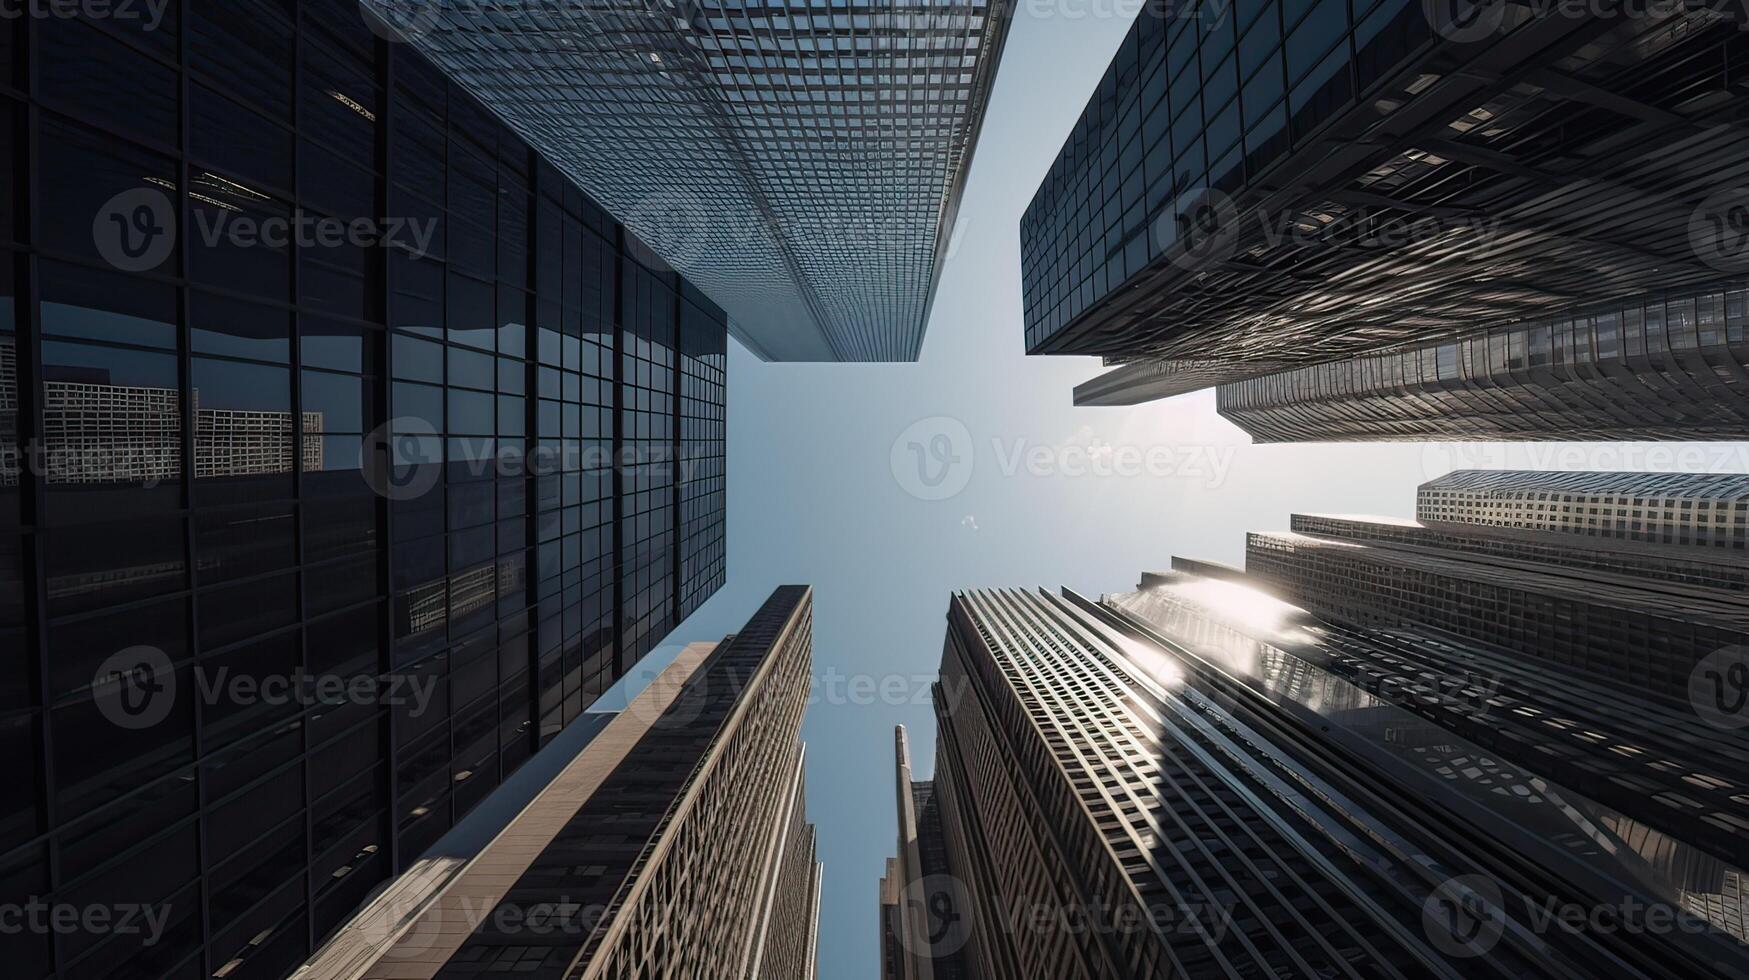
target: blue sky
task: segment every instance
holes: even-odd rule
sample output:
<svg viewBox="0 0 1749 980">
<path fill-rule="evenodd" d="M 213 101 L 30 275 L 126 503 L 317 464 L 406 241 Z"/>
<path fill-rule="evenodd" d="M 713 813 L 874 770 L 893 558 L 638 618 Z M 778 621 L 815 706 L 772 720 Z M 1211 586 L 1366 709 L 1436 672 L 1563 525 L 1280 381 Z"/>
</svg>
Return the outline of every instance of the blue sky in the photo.
<svg viewBox="0 0 1749 980">
<path fill-rule="evenodd" d="M 920 363 L 913 365 L 764 365 L 732 343 L 729 373 L 729 583 L 632 676 L 633 685 L 657 672 L 685 642 L 719 639 L 737 627 L 779 583 L 808 583 L 816 587 L 815 702 L 806 721 L 810 817 L 819 825 L 825 877 L 820 976 L 826 980 L 869 980 L 878 974 L 877 883 L 895 840 L 891 728 L 909 726 L 920 779 L 933 770 L 934 733 L 926 686 L 939 664 L 950 592 L 971 587 L 1067 585 L 1093 593 L 1131 589 L 1140 570 L 1164 567 L 1174 553 L 1239 563 L 1248 530 L 1283 530 L 1291 510 L 1411 516 L 1415 486 L 1460 466 L 1545 466 L 1551 468 L 1744 470 L 1749 446 L 1454 447 L 1409 445 L 1256 447 L 1215 414 L 1212 392 L 1131 409 L 1074 409 L 1070 389 L 1101 370 L 1095 360 L 1023 356 L 1018 221 L 1131 21 L 1127 16 L 1065 16 L 1064 5 L 1022 5 L 1016 15 Z"/>
</svg>

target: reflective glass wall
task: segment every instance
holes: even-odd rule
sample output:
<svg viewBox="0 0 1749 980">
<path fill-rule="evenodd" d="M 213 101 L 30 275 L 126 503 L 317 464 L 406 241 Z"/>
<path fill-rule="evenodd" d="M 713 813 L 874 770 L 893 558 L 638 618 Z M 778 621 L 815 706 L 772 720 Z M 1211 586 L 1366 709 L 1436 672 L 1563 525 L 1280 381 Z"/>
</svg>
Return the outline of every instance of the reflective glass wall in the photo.
<svg viewBox="0 0 1749 980">
<path fill-rule="evenodd" d="M 0 893 L 120 915 L 151 912 L 161 929 L 33 930 L 0 936 L 7 977 L 273 977 L 285 976 L 375 888 L 403 869 L 722 583 L 724 314 L 416 53 L 369 32 L 351 0 L 180 0 L 151 15 L 0 19 L 0 397 L 0 744 L 14 776 L 0 806 Z"/>
</svg>

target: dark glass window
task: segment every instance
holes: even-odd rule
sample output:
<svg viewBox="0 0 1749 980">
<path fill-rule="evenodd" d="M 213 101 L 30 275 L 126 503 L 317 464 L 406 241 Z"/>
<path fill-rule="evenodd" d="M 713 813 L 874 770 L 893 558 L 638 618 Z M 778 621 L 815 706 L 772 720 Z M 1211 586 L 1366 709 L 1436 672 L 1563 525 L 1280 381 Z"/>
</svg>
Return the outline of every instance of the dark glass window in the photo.
<svg viewBox="0 0 1749 980">
<path fill-rule="evenodd" d="M 291 315 L 286 311 L 234 299 L 196 292 L 191 299 L 191 334 L 193 351 L 285 363 L 290 355 Z"/>
<path fill-rule="evenodd" d="M 61 521 L 123 516 L 176 506 L 182 471 L 182 408 L 175 355 L 111 347 L 51 341 L 43 343 L 43 387 L 45 426 L 45 479 L 49 486 L 50 519 Z"/>
<path fill-rule="evenodd" d="M 178 170 L 168 159 L 89 129 L 46 117 L 40 123 L 42 145 L 39 150 L 40 206 L 44 214 L 89 215 L 91 220 L 46 221 L 41 242 L 45 247 L 100 263 L 124 262 L 126 272 L 175 272 L 175 249 L 160 244 L 177 229 Z"/>
<path fill-rule="evenodd" d="M 5 137 L 6 152 L 0 153 L 0 241 L 15 241 L 19 238 L 15 214 L 18 203 L 19 188 L 15 185 L 17 148 L 24 145 L 18 133 L 18 124 L 13 101 L 0 97 L 0 135 Z M 10 36 L 11 25 L 0 26 L 0 42 Z M 6 78 L 7 65 L 0 60 L 0 83 Z M 4 57 L 5 49 L 0 46 L 0 58 Z"/>
<path fill-rule="evenodd" d="M 293 207 L 261 191 L 209 173 L 193 169 L 190 173 L 192 228 L 188 244 L 193 279 L 204 284 L 247 293 L 281 302 L 290 301 L 290 263 L 295 236 Z"/>
<path fill-rule="evenodd" d="M 83 613 L 180 591 L 187 587 L 185 529 L 181 518 L 133 520 L 123 525 L 99 524 L 51 529 L 45 533 L 43 554 L 46 568 L 49 615 L 59 617 Z"/>
<path fill-rule="evenodd" d="M 374 373 L 375 367 L 373 359 L 376 332 L 357 325 L 318 317 L 306 316 L 301 318 L 299 331 L 302 363 L 307 367 L 316 367 L 366 374 Z"/>
<path fill-rule="evenodd" d="M 293 138 L 289 130 L 202 84 L 192 85 L 191 151 L 194 158 L 241 179 L 254 181 L 284 191 L 292 187 Z"/>
<path fill-rule="evenodd" d="M 375 427 L 370 423 L 371 383 L 360 377 L 308 370 L 303 373 L 302 385 L 304 428 L 305 433 L 363 433 Z"/>
<path fill-rule="evenodd" d="M 192 397 L 196 400 L 195 467 L 196 487 L 203 501 L 217 504 L 250 498 L 289 496 L 291 487 L 293 424 L 290 408 L 290 372 L 282 367 L 197 357 L 192 366 Z"/>
<path fill-rule="evenodd" d="M 177 293 L 174 288 L 129 277 L 119 273 L 45 260 L 39 267 L 39 281 L 42 294 L 41 321 L 45 335 L 109 341 L 133 345 L 175 348 L 177 341 Z"/>
<path fill-rule="evenodd" d="M 190 64 L 194 70 L 210 79 L 218 89 L 250 104 L 277 121 L 290 121 L 293 50 L 292 34 L 282 4 L 264 0 L 191 0 L 189 23 Z M 201 113 L 196 112 L 193 118 L 198 125 Z"/>
<path fill-rule="evenodd" d="M 50 17 L 34 19 L 40 63 L 36 94 L 44 100 L 108 130 L 139 137 L 165 148 L 179 146 L 178 123 L 179 80 L 176 71 L 78 18 Z"/>
</svg>

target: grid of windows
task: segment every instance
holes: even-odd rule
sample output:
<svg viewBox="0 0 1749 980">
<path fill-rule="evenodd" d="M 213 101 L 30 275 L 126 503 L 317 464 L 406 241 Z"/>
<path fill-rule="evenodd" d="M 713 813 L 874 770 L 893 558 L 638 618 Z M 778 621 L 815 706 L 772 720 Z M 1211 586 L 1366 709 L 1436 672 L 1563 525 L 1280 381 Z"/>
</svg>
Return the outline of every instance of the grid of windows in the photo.
<svg viewBox="0 0 1749 980">
<path fill-rule="evenodd" d="M 1731 474 L 1669 474 L 1508 471 L 1462 471 L 1424 485 L 1418 492 L 1417 511 L 1423 521 L 1556 532 L 1625 541 L 1742 551 L 1749 546 L 1749 477 Z"/>
<path fill-rule="evenodd" d="M 1749 417 L 1743 393 L 1749 386 L 1749 293 L 1735 285 L 1696 293 L 1640 297 L 1553 320 L 1502 328 L 1445 344 L 1311 367 L 1222 386 L 1218 398 L 1221 414 L 1262 442 L 1441 439 L 1635 440 L 1639 439 L 1749 439 Z"/>
<path fill-rule="evenodd" d="M 726 352 L 721 331 L 712 329 L 711 322 L 689 294 L 684 296 L 681 330 L 680 515 L 683 531 L 680 579 L 682 584 L 680 618 L 686 618 L 725 582 L 726 573 Z"/>
<path fill-rule="evenodd" d="M 899 5 L 850 5 L 820 1 L 780 4 L 707 1 L 676 8 L 629 3 L 527 5 L 501 16 L 488 6 L 367 0 L 390 16 L 411 12 L 417 45 L 454 77 L 463 78 L 527 138 L 601 198 L 605 205 L 733 313 L 737 332 L 756 350 L 778 360 L 915 360 L 1013 6 L 1004 0 L 937 0 Z"/>
<path fill-rule="evenodd" d="M 1715 283 L 1743 251 L 1725 221 L 1690 235 L 1717 208 L 1707 197 L 1729 187 L 1729 165 L 1742 151 L 1726 122 L 1738 111 L 1728 98 L 1700 105 L 1683 93 L 1729 89 L 1727 65 L 1749 48 L 1733 20 L 1698 10 L 1553 19 L 1507 4 L 1495 35 L 1478 44 L 1433 32 L 1433 9 L 1405 0 L 1262 0 L 1239 4 L 1187 3 L 1144 8 L 1032 203 L 1021 226 L 1027 350 L 1035 353 L 1100 355 L 1126 362 L 1154 359 L 1188 368 L 1179 391 L 1281 370 L 1440 340 L 1489 325 L 1548 318 L 1575 306 L 1575 297 L 1612 297 Z M 1645 173 L 1677 176 L 1667 196 L 1646 192 Z"/>
<path fill-rule="evenodd" d="M 1178 243 L 1181 230 L 1170 220 L 1173 198 L 1207 186 L 1233 194 L 1311 136 L 1382 71 L 1431 34 L 1419 7 L 1401 0 L 1307 0 L 1303 2 L 1250 2 L 1231 7 L 1200 3 L 1149 5 L 1136 19 L 1022 221 L 1027 346 L 1030 351 Z"/>
<path fill-rule="evenodd" d="M 88 903 L 143 902 L 170 916 L 161 942 L 123 934 L 7 937 L 8 976 L 277 978 L 290 970 L 378 884 L 404 868 L 672 626 L 682 587 L 669 559 L 638 567 L 637 589 L 618 584 L 621 555 L 651 540 L 676 553 L 672 493 L 627 479 L 628 499 L 615 499 L 619 411 L 642 413 L 624 432 L 672 444 L 681 410 L 676 384 L 619 373 L 632 337 L 679 329 L 672 302 L 620 336 L 619 279 L 635 261 L 620 226 L 413 50 L 370 34 L 352 2 L 171 2 L 157 31 L 125 18 L 7 18 L 0 25 L 0 374 L 0 731 L 17 774 L 0 816 L 0 879 L 8 893 Z M 154 266 L 123 271 L 92 226 L 119 192 L 161 192 L 176 245 Z M 106 659 L 136 647 L 164 653 L 165 719 L 124 733 L 102 710 Z M 264 220 L 378 224 L 389 241 L 238 238 L 232 228 Z M 248 694 L 266 680 L 302 677 L 376 683 L 370 695 L 279 699 Z M 698 296 L 695 330 L 722 345 L 727 318 Z M 636 601 L 643 634 L 621 644 L 618 608 Z M 651 535 L 620 538 L 616 512 L 656 526 Z M 35 88 L 16 70 L 29 47 Z"/>
</svg>

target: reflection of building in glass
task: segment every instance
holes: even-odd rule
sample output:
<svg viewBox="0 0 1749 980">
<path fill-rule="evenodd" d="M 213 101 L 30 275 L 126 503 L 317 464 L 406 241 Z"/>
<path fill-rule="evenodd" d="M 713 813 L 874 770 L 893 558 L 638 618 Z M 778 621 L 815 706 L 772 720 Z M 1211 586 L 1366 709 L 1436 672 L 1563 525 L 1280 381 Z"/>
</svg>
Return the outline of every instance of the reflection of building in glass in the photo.
<svg viewBox="0 0 1749 980">
<path fill-rule="evenodd" d="M 892 6 L 767 5 L 707 0 L 673 7 L 620 2 L 525 7 L 508 17 L 474 5 L 432 5 L 419 11 L 438 21 L 414 39 L 418 47 L 470 89 L 729 312 L 737 335 L 755 352 L 773 360 L 913 360 L 917 357 L 1012 11 L 1006 0 L 944 0 Z M 370 6 L 394 11 L 398 0 L 370 0 Z"/>
<path fill-rule="evenodd" d="M 11 336 L 0 336 L 0 486 L 17 486 L 20 478 L 20 458 L 17 440 L 18 386 L 16 344 Z"/>
<path fill-rule="evenodd" d="M 1021 225 L 1026 347 L 1031 354 L 1103 355 L 1121 372 L 1083 387 L 1086 404 L 1121 404 L 1475 334 L 1479 328 L 1566 320 L 1596 304 L 1655 291 L 1707 288 L 1744 267 L 1746 241 L 1714 194 L 1735 186 L 1731 162 L 1742 157 L 1742 139 L 1731 124 L 1744 97 L 1711 53 L 1741 44 L 1735 18 L 1681 8 L 1646 16 L 1542 17 L 1514 5 L 1454 30 L 1439 30 L 1440 13 L 1417 3 L 1328 5 L 1258 1 L 1215 18 L 1152 13 L 1138 17 L 1030 204 Z M 1711 374 L 1703 329 L 1723 336 L 1723 309 L 1708 323 L 1679 324 L 1687 350 L 1625 352 L 1616 363 L 1581 361 L 1559 396 L 1538 391 L 1556 380 L 1524 363 L 1514 389 L 1478 391 L 1468 407 L 1485 415 L 1476 428 L 1513 426 L 1487 410 L 1489 397 L 1516 397 L 1540 411 L 1530 422 L 1581 430 L 1654 431 L 1684 419 L 1742 433 L 1745 415 L 1709 405 L 1702 391 L 1731 391 L 1731 379 Z M 1394 418 L 1427 432 L 1430 394 L 1413 391 L 1299 425 L 1388 439 Z M 1623 393 L 1644 402 L 1638 412 L 1603 403 Z M 1674 397 L 1661 411 L 1646 393 L 1668 389 Z M 1741 355 L 1727 372 L 1743 383 Z M 1505 365 L 1486 370 L 1505 386 Z M 1694 91 L 1725 93 L 1698 102 Z"/>
<path fill-rule="evenodd" d="M 691 980 L 709 977 L 814 980 L 820 880 L 813 827 L 806 822 L 800 729 L 809 694 L 813 602 L 806 586 L 777 589 L 740 632 L 718 644 L 694 644 L 608 724 L 495 840 L 418 903 L 405 932 L 384 943 L 382 917 L 397 911 L 392 900 L 373 905 L 310 962 L 306 977 L 364 980 L 415 980 L 506 973 L 538 980 Z"/>
<path fill-rule="evenodd" d="M 1716 501 L 1740 499 L 1744 478 L 1642 474 L 1457 474 L 1422 488 L 1422 522 L 1297 514 L 1293 534 L 1252 535 L 1248 570 L 1177 558 L 1169 572 L 1145 574 L 1137 590 L 1093 601 L 1070 592 L 978 591 L 954 596 L 936 701 L 937 755 L 932 783 L 913 783 L 900 741 L 900 850 L 881 886 L 885 976 L 907 979 L 945 950 L 961 956 L 973 976 L 1339 975 L 1348 970 L 1472 976 L 1562 975 L 1571 965 L 1609 961 L 1648 975 L 1737 974 L 1749 967 L 1749 918 L 1740 853 L 1749 825 L 1749 743 L 1698 714 L 1687 684 L 1700 656 L 1749 641 L 1741 597 L 1749 567 L 1695 535 L 1640 540 L 1602 535 L 1543 507 L 1562 493 Z M 1534 910 L 1568 904 L 1585 909 L 1659 908 L 1675 928 L 1538 930 Z M 955 886 L 912 888 L 930 838 L 940 839 Z M 938 832 L 919 816 L 931 803 L 939 809 Z M 1710 524 L 1696 506 L 1686 520 Z"/>
<path fill-rule="evenodd" d="M 1705 849 L 1669 833 L 1649 841 L 1639 821 L 1512 758 L 1549 760 L 1533 745 L 1507 755 L 1450 726 L 1478 712 L 1461 683 L 1432 686 L 1447 697 L 1441 714 L 1424 692 L 1380 679 L 1409 680 L 1416 671 L 1380 658 L 1366 674 L 1346 658 L 1387 653 L 1358 634 L 1330 648 L 1322 641 L 1329 624 L 1231 579 L 1177 572 L 1150 576 L 1142 591 L 1094 602 L 1070 592 L 978 591 L 954 596 L 937 702 L 938 750 L 932 784 L 951 866 L 964 893 L 945 916 L 924 920 L 932 938 L 962 952 L 972 976 L 1089 978 L 1235 975 L 1385 975 L 1526 976 L 1610 957 L 1657 976 L 1749 962 L 1731 883 L 1737 870 Z M 1531 932 L 1531 916 L 1548 900 L 1590 908 L 1629 900 L 1708 914 L 1690 933 L 1627 934 L 1612 928 Z M 1505 926 L 1473 946 L 1475 924 L 1432 917 L 1452 879 L 1490 883 L 1468 907 Z M 1535 717 L 1505 726 L 1559 753 L 1609 751 L 1571 734 L 1551 739 Z M 1647 750 L 1684 749 L 1703 775 L 1735 764 L 1666 731 Z M 1619 772 L 1644 778 L 1653 766 L 1621 758 Z M 1577 698 L 1572 692 L 1531 689 L 1530 699 Z M 892 916 L 904 927 L 905 904 L 896 898 Z M 1578 758 L 1564 772 L 1586 771 Z"/>
<path fill-rule="evenodd" d="M 44 382 L 45 480 L 62 484 L 156 483 L 180 480 L 182 472 L 181 400 L 177 389 L 115 385 L 102 376 L 76 380 L 62 377 Z M 195 391 L 195 477 L 200 478 L 290 473 L 293 468 L 291 413 L 199 408 L 199 390 Z M 303 468 L 307 471 L 323 470 L 323 419 L 320 411 L 303 413 Z"/>
<path fill-rule="evenodd" d="M 1625 541 L 1739 550 L 1749 547 L 1749 477 L 1731 474 L 1499 471 L 1463 471 L 1421 486 L 1416 508 L 1421 521 L 1556 532 Z"/>
<path fill-rule="evenodd" d="M 726 314 L 468 94 L 406 44 L 383 44 L 352 8 L 249 3 L 185 5 L 177 31 L 138 33 L 120 19 L 64 18 L 0 24 L 0 64 L 13 38 L 29 38 L 33 72 L 0 101 L 0 185 L 42 205 L 43 221 L 15 222 L 0 204 L 0 307 L 23 314 L 0 352 L 0 467 L 21 490 L 0 499 L 0 649 L 23 652 L 0 671 L 0 754 L 14 761 L 13 790 L 0 799 L 0 854 L 12 855 L 4 879 L 54 905 L 147 904 L 169 915 L 159 942 L 120 932 L 8 939 L 6 977 L 184 975 L 279 979 L 295 969 L 378 888 L 419 867 L 426 851 L 556 737 L 721 584 Z M 118 728 L 94 695 L 93 679 L 115 653 L 162 650 L 176 681 L 126 663 L 115 673 L 187 694 L 195 663 L 264 684 L 285 675 L 429 685 L 421 706 L 365 696 L 335 704 L 196 704 L 189 693 L 143 730 Z M 435 232 L 424 252 L 315 242 L 288 249 L 205 231 L 320 214 L 347 224 L 398 215 Z M 160 267 L 124 273 L 94 225 L 118 194 L 153 195 L 187 221 Z M 662 463 L 650 471 L 613 468 L 622 449 Z M 11 436 L 43 465 L 6 466 Z M 689 451 L 703 463 L 677 477 L 671 461 Z M 520 462 L 536 453 L 554 464 L 532 474 Z M 427 465 L 391 466 L 400 452 Z"/>
<path fill-rule="evenodd" d="M 1518 325 L 1434 346 L 1335 362 L 1222 386 L 1219 393 L 1220 412 L 1260 442 L 1440 439 L 1564 440 L 1749 439 L 1749 342 L 1749 293 L 1734 287 L 1681 296 L 1658 294 L 1555 320 Z"/>
</svg>

